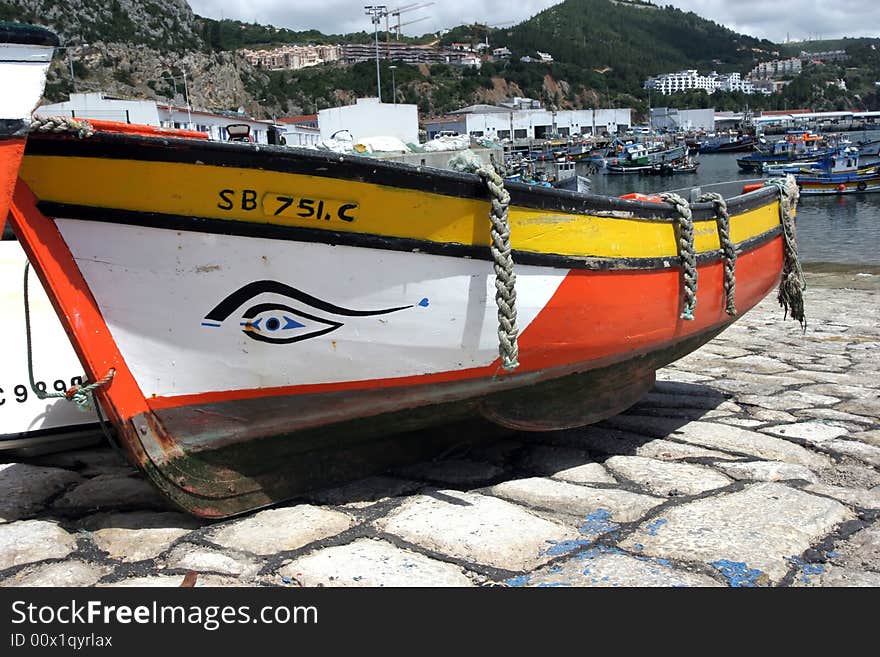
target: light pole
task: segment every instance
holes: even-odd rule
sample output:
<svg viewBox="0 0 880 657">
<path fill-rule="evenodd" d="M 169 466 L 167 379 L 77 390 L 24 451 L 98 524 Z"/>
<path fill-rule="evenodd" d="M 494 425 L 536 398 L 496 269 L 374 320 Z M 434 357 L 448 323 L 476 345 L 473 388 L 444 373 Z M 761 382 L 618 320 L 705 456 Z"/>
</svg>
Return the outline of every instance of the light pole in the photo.
<svg viewBox="0 0 880 657">
<path fill-rule="evenodd" d="M 396 65 L 390 65 L 389 68 L 392 73 L 392 82 L 393 100 L 393 104 L 397 105 L 396 104 L 396 84 L 395 71 L 397 67 Z"/>
<path fill-rule="evenodd" d="M 71 82 L 73 94 L 77 92 L 73 63 L 71 51 L 74 47 L 84 48 L 90 45 L 86 43 L 82 43 L 77 46 L 73 46 L 69 45 L 61 47 L 61 46 L 56 48 L 66 50 L 68 60 Z"/>
<path fill-rule="evenodd" d="M 387 6 L 383 5 L 378 5 L 374 6 L 365 6 L 365 13 L 371 16 L 372 23 L 374 24 L 375 39 L 376 57 L 377 89 L 378 100 L 381 104 L 381 86 L 379 58 L 378 28 L 382 17 L 388 15 Z"/>
</svg>

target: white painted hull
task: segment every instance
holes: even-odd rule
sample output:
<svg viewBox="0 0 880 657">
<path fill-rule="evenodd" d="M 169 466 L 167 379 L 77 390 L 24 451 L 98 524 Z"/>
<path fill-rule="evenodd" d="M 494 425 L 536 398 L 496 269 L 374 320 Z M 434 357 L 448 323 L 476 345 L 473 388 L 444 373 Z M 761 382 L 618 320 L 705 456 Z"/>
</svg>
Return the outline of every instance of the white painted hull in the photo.
<svg viewBox="0 0 880 657">
<path fill-rule="evenodd" d="M 93 411 L 83 412 L 74 404 L 64 399 L 39 400 L 30 389 L 28 373 L 23 303 L 23 270 L 26 258 L 19 244 L 14 241 L 1 241 L 0 246 L 0 315 L 4 320 L 0 326 L 0 340 L 3 346 L 2 366 L 0 370 L 0 441 L 45 434 L 66 432 L 94 424 L 97 418 Z M 83 369 L 37 276 L 32 271 L 29 278 L 29 293 L 35 379 L 47 385 L 49 392 L 65 391 L 83 376 Z"/>
<path fill-rule="evenodd" d="M 146 399 L 216 392 L 393 379 L 488 367 L 498 358 L 497 318 L 494 300 L 494 273 L 491 262 L 397 251 L 380 251 L 344 246 L 165 230 L 59 218 L 56 223 L 93 295 L 113 337 Z M 523 332 L 552 297 L 568 271 L 534 266 L 517 266 L 518 326 Z M 243 299 L 227 312 L 211 315 L 221 302 L 240 290 Z M 342 310 L 375 313 L 367 316 L 354 316 L 328 309 L 329 304 Z M 270 286 L 298 289 L 300 300 Z M 272 307 L 247 316 L 249 308 Z"/>
<path fill-rule="evenodd" d="M 42 95 L 50 62 L 54 51 L 54 47 L 37 45 L 0 43 L 0 77 L 8 90 L 14 90 L 14 93 L 5 93 L 0 96 L 0 118 L 11 119 L 28 120 L 39 101 Z"/>
</svg>

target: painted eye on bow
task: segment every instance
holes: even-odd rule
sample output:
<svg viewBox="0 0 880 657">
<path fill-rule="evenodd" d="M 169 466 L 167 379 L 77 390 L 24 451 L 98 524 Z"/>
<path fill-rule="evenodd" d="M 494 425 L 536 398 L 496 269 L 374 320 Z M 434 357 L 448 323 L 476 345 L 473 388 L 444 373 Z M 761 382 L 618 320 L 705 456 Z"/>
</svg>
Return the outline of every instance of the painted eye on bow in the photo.
<svg viewBox="0 0 880 657">
<path fill-rule="evenodd" d="M 372 310 L 360 310 L 339 306 L 277 281 L 263 280 L 247 284 L 227 296 L 206 315 L 201 323 L 203 327 L 220 328 L 230 318 L 238 315 L 239 309 L 261 297 L 264 302 L 253 306 L 242 312 L 239 323 L 246 335 L 253 340 L 275 344 L 288 344 L 323 335 L 342 327 L 344 322 L 304 311 L 279 302 L 264 301 L 268 298 L 284 298 L 323 314 L 344 318 L 356 318 L 380 316 L 412 308 L 417 304 Z M 428 299 L 424 298 L 416 305 L 427 308 L 429 304 Z"/>
<path fill-rule="evenodd" d="M 302 312 L 282 304 L 267 303 L 254 306 L 244 312 L 240 324 L 249 337 L 256 340 L 276 344 L 288 344 L 328 333 L 340 327 L 342 323 Z"/>
</svg>

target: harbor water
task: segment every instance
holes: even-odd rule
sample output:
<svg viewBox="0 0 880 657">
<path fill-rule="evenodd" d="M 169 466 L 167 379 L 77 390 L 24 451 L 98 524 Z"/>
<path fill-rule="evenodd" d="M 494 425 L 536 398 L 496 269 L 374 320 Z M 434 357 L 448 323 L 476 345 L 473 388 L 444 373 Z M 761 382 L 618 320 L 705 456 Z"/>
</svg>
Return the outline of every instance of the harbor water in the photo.
<svg viewBox="0 0 880 657">
<path fill-rule="evenodd" d="M 880 241 L 880 192 L 834 196 L 802 196 L 798 205 L 797 224 L 800 255 L 803 262 L 814 267 L 827 264 L 844 265 L 848 268 L 864 265 L 867 271 L 880 270 L 880 250 L 877 246 Z M 590 176 L 593 193 L 604 195 L 617 196 L 632 192 L 655 193 L 675 189 L 694 187 L 735 180 L 755 180 L 755 173 L 741 173 L 735 160 L 745 154 L 704 154 L 697 156 L 699 164 L 698 171 L 693 174 L 680 174 L 672 176 L 622 175 L 609 174 L 602 170 Z M 868 132 L 868 138 L 880 138 L 880 132 Z M 579 165 L 579 173 L 587 176 L 587 167 Z M 854 133 L 853 140 L 863 138 L 863 133 Z"/>
</svg>

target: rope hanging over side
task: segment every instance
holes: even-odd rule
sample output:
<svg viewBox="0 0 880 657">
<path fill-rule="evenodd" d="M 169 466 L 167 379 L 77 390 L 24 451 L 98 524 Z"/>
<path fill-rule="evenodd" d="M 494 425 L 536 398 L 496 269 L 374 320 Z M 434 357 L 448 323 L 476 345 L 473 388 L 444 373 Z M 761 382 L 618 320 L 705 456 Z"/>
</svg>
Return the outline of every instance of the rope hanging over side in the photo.
<svg viewBox="0 0 880 657">
<path fill-rule="evenodd" d="M 39 388 L 36 383 L 33 369 L 32 338 L 30 321 L 29 298 L 29 276 L 30 263 L 26 262 L 24 267 L 23 288 L 24 311 L 28 374 L 31 389 L 38 399 L 43 400 L 51 398 L 63 398 L 73 402 L 82 410 L 87 410 L 94 399 L 93 392 L 98 388 L 109 383 L 115 375 L 115 369 L 111 368 L 106 375 L 94 383 L 75 385 L 63 393 L 51 393 Z"/>
<path fill-rule="evenodd" d="M 765 185 L 778 187 L 780 194 L 780 219 L 783 230 L 783 259 L 782 274 L 778 290 L 777 298 L 780 305 L 784 310 L 784 317 L 787 318 L 790 312 L 791 317 L 800 323 L 805 332 L 806 323 L 803 293 L 807 287 L 799 257 L 794 216 L 799 196 L 799 191 L 794 176 L 788 174 L 785 178 L 768 180 Z"/>
<path fill-rule="evenodd" d="M 475 173 L 481 178 L 491 194 L 491 251 L 494 263 L 498 328 L 499 352 L 504 370 L 511 371 L 518 367 L 518 337 L 514 262 L 512 258 L 510 242 L 510 228 L 508 214 L 510 196 L 504 186 L 503 180 L 493 167 L 484 165 L 472 151 L 463 151 L 452 158 L 448 163 L 451 168 L 461 171 Z"/>
<path fill-rule="evenodd" d="M 33 116 L 31 120 L 29 131 L 36 133 L 48 133 L 57 134 L 67 132 L 75 134 L 78 138 L 87 138 L 93 136 L 94 130 L 90 123 L 86 121 L 63 116 L 47 117 Z"/>
<path fill-rule="evenodd" d="M 672 193 L 661 193 L 659 198 L 672 205 L 677 212 L 678 238 L 678 247 L 681 263 L 684 288 L 685 304 L 680 316 L 683 320 L 692 321 L 696 304 L 697 282 L 696 254 L 694 244 L 694 229 L 691 208 L 687 201 L 679 195 Z"/>
<path fill-rule="evenodd" d="M 709 192 L 699 196 L 698 202 L 713 202 L 720 245 L 724 262 L 724 291 L 726 302 L 725 310 L 728 315 L 733 316 L 737 314 L 735 306 L 735 293 L 736 289 L 735 270 L 737 255 L 735 246 L 730 237 L 730 220 L 725 199 L 721 194 Z"/>
</svg>

